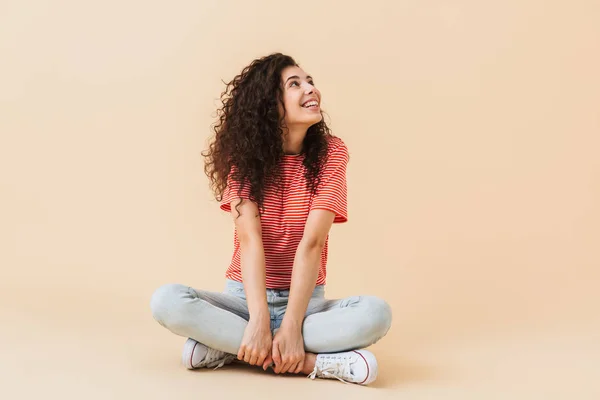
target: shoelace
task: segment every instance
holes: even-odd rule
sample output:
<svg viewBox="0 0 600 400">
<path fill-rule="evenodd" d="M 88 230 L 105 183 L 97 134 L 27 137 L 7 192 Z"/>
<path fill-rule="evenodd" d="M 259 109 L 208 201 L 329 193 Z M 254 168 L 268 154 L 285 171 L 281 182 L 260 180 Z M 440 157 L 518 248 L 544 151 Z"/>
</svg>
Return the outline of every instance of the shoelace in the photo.
<svg viewBox="0 0 600 400">
<path fill-rule="evenodd" d="M 230 360 L 234 360 L 234 356 L 228 354 L 221 351 L 210 348 L 208 348 L 208 351 L 203 361 L 199 365 L 199 367 L 209 367 L 207 368 L 214 367 L 215 370 L 222 367 Z"/>
<path fill-rule="evenodd" d="M 342 359 L 335 359 L 327 358 L 321 362 L 324 366 L 319 366 L 319 362 L 315 363 L 315 368 L 307 378 L 314 379 L 317 377 L 328 378 L 335 378 L 342 382 L 349 384 L 344 378 L 348 379 L 352 376 L 351 365 L 354 361 L 351 357 L 345 357 Z"/>
</svg>

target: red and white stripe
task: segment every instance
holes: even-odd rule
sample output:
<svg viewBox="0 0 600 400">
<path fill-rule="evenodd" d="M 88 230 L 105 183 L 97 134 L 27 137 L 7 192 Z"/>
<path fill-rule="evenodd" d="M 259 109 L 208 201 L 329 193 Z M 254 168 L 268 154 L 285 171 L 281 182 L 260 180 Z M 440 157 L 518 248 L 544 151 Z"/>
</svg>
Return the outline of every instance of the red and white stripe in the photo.
<svg viewBox="0 0 600 400">
<path fill-rule="evenodd" d="M 266 288 L 289 288 L 296 250 L 302 238 L 306 220 L 310 211 L 314 209 L 326 209 L 335 213 L 334 223 L 342 223 L 347 221 L 347 195 L 346 168 L 349 161 L 349 152 L 341 138 L 334 137 L 329 141 L 328 158 L 321 171 L 321 180 L 317 193 L 314 197 L 307 188 L 307 181 L 304 176 L 305 168 L 302 163 L 304 155 L 285 155 L 281 163 L 282 173 L 282 191 L 278 192 L 272 187 L 265 187 L 264 211 L 261 216 L 261 224 L 266 266 Z M 225 274 L 227 278 L 242 282 L 240 255 L 240 244 L 236 230 L 234 236 L 234 248 L 231 262 Z M 230 178 L 219 208 L 230 213 L 230 202 L 238 197 L 237 191 L 240 186 Z M 325 284 L 328 249 L 328 237 L 321 255 L 319 272 L 316 284 Z M 239 197 L 249 199 L 249 187 L 246 186 Z"/>
</svg>

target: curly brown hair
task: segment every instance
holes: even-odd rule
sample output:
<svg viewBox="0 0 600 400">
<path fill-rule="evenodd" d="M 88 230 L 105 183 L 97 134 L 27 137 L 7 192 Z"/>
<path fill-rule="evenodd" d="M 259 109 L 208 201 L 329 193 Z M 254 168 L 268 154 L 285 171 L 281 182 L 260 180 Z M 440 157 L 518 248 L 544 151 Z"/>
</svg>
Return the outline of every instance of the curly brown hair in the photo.
<svg viewBox="0 0 600 400">
<path fill-rule="evenodd" d="M 284 155 L 283 138 L 283 121 L 285 114 L 281 76 L 283 69 L 289 66 L 299 66 L 292 57 L 279 53 L 274 53 L 253 61 L 228 83 L 220 98 L 223 106 L 217 110 L 218 122 L 213 125 L 214 137 L 207 150 L 201 153 L 205 158 L 204 170 L 209 179 L 211 189 L 217 201 L 221 201 L 230 174 L 232 179 L 240 183 L 239 195 L 246 184 L 250 184 L 250 200 L 259 204 L 259 211 L 264 208 L 264 189 L 267 184 L 274 184 L 276 188 L 280 188 L 281 176 L 278 166 Z M 318 186 L 320 170 L 327 156 L 328 140 L 333 135 L 322 117 L 321 121 L 309 127 L 303 142 L 303 164 L 306 168 L 305 176 L 308 182 L 308 189 L 314 194 Z M 284 115 L 280 115 L 279 107 L 283 107 Z"/>
</svg>

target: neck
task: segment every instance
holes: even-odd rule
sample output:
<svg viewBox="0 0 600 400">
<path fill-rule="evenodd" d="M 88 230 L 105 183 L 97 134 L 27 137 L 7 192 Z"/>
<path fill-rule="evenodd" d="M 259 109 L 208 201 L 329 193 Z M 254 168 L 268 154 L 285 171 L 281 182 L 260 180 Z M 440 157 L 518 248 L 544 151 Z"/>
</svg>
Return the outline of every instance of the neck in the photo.
<svg viewBox="0 0 600 400">
<path fill-rule="evenodd" d="M 283 144 L 285 154 L 301 154 L 303 147 L 303 142 L 306 135 L 307 129 L 300 127 L 293 127 L 284 129 Z"/>
</svg>

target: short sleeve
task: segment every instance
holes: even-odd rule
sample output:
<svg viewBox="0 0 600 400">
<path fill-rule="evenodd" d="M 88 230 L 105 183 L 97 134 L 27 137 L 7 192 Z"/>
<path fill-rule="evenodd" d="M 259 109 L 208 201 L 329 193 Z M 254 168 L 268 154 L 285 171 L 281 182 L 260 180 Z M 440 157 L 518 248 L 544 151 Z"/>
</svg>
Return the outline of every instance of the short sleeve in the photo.
<svg viewBox="0 0 600 400">
<path fill-rule="evenodd" d="M 232 178 L 235 168 L 233 168 L 230 173 L 227 180 L 227 185 L 223 193 L 222 198 L 220 202 L 220 207 L 222 211 L 231 212 L 230 202 L 237 198 L 250 199 L 250 185 L 245 183 L 240 194 L 237 193 L 241 185 L 240 183 Z"/>
<path fill-rule="evenodd" d="M 310 210 L 317 209 L 325 209 L 335 213 L 334 223 L 340 223 L 347 222 L 348 218 L 347 203 L 347 188 L 346 171 L 349 160 L 349 153 L 345 144 L 339 140 L 339 144 L 336 143 L 335 147 L 329 153 L 328 158 L 321 172 L 320 181 L 317 192 L 312 201 Z"/>
</svg>

